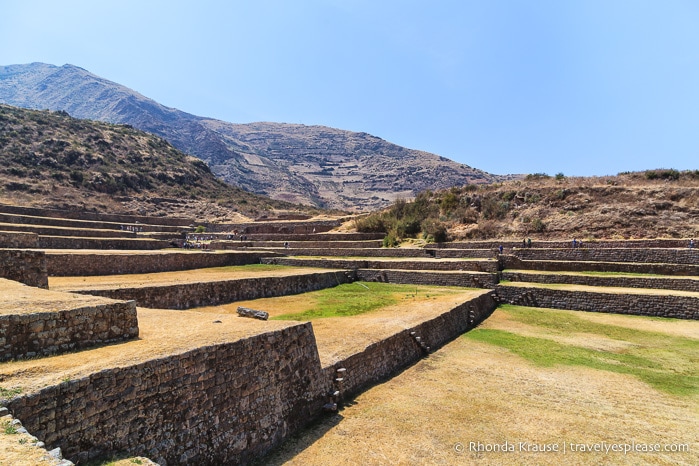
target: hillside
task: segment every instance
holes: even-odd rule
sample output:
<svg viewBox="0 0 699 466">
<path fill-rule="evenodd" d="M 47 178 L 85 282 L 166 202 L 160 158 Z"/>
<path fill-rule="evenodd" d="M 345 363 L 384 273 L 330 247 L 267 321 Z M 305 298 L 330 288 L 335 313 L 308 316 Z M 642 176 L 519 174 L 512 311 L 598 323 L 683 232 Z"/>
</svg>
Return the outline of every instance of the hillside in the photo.
<svg viewBox="0 0 699 466">
<path fill-rule="evenodd" d="M 579 239 L 588 241 L 598 239 L 679 238 L 699 238 L 699 170 L 679 172 L 675 170 L 660 169 L 614 176 L 581 178 L 564 176 L 528 175 L 525 179 L 485 186 L 468 186 L 433 192 L 422 192 L 413 203 L 398 202 L 384 212 L 373 214 L 354 223 L 360 231 L 386 231 L 392 240 L 431 235 L 431 239 L 510 239 L 520 241 L 525 238 L 540 239 Z"/>
<path fill-rule="evenodd" d="M 73 65 L 56 66 L 38 63 L 0 67 L 0 102 L 20 107 L 66 111 L 72 116 L 130 125 L 165 138 L 182 151 L 200 158 L 210 165 L 213 173 L 233 185 L 277 199 L 323 207 L 362 211 L 385 207 L 398 198 L 411 197 L 421 190 L 502 181 L 511 177 L 490 174 L 430 153 L 404 148 L 371 135 L 325 127 L 274 123 L 234 124 L 193 115 L 161 105 L 125 87 L 94 75 Z"/>
<path fill-rule="evenodd" d="M 226 184 L 215 177 L 205 163 L 176 149 L 163 139 L 127 126 L 75 119 L 64 112 L 36 111 L 0 105 L 0 203 L 30 205 L 46 207 L 160 215 L 186 216 L 211 219 L 238 219 L 255 216 L 275 209 L 296 210 L 297 206 L 252 194 Z"/>
</svg>

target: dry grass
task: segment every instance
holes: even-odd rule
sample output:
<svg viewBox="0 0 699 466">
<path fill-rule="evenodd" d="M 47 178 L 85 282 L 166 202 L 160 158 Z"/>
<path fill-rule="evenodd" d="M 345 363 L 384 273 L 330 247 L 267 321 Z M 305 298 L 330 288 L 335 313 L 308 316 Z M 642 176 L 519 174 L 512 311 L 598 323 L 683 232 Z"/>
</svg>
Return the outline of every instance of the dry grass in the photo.
<svg viewBox="0 0 699 466">
<path fill-rule="evenodd" d="M 329 464 L 366 465 L 405 464 L 501 464 L 560 465 L 617 464 L 690 465 L 699 464 L 699 395 L 675 396 L 656 390 L 633 376 L 577 366 L 555 365 L 551 367 L 537 366 L 501 347 L 464 337 L 456 340 L 392 379 L 361 394 L 337 415 L 326 418 L 287 443 L 263 463 L 312 466 Z M 581 318 L 598 323 L 692 337 L 699 345 L 699 323 L 591 313 L 574 313 Z M 603 444 L 689 444 L 690 452 L 628 453 L 570 452 L 570 443 Z M 497 310 L 480 328 L 521 334 L 523 325 Z M 624 343 L 597 336 L 598 342 L 591 342 L 588 335 L 572 334 L 567 337 L 567 344 L 585 346 L 600 345 L 617 352 Z M 470 452 L 470 442 L 502 445 L 506 440 L 518 451 L 505 453 Z M 519 451 L 519 442 L 566 445 L 566 453 Z M 528 331 L 544 337 L 551 334 L 545 330 L 528 327 Z"/>
</svg>

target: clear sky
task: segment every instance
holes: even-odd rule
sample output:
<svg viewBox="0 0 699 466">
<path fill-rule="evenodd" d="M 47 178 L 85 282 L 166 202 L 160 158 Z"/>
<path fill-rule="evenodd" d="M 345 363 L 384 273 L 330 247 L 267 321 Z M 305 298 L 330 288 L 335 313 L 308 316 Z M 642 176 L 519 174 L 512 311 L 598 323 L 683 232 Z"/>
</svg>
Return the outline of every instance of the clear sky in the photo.
<svg viewBox="0 0 699 466">
<path fill-rule="evenodd" d="M 563 173 L 567 175 L 601 175 L 654 168 L 699 169 L 699 2 L 695 0 L 241 0 L 116 0 L 0 0 L 0 65 L 42 62 L 58 65 L 69 63 L 128 87 L 167 106 L 200 115 L 237 123 L 267 121 L 323 125 L 371 134 L 406 147 L 428 151 L 494 173 Z"/>
</svg>

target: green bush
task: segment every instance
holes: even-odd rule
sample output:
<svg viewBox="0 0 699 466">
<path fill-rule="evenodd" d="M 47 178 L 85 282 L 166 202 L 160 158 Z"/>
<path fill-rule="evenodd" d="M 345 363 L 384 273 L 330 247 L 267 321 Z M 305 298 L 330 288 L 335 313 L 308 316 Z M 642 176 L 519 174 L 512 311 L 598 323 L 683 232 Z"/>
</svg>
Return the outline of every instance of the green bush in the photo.
<svg viewBox="0 0 699 466">
<path fill-rule="evenodd" d="M 398 239 L 392 234 L 389 234 L 384 237 L 383 242 L 383 247 L 389 248 L 390 247 L 396 247 L 399 243 Z"/>
</svg>

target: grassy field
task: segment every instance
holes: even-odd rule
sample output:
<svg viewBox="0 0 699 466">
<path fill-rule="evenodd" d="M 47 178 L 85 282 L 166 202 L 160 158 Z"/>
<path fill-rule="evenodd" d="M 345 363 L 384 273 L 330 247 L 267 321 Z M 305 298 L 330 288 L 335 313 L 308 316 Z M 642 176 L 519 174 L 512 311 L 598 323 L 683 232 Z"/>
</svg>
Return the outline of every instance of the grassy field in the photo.
<svg viewBox="0 0 699 466">
<path fill-rule="evenodd" d="M 699 465 L 699 322 L 605 314 L 505 306 L 498 309 L 485 323 L 383 384 L 374 387 L 349 402 L 339 414 L 324 419 L 291 440 L 262 463 L 266 464 L 322 465 L 327 464 L 477 464 L 572 465 L 606 464 Z"/>
<path fill-rule="evenodd" d="M 303 302 L 296 306 L 294 312 L 278 315 L 273 319 L 282 320 L 308 320 L 332 317 L 348 317 L 366 313 L 393 305 L 403 301 L 410 301 L 418 299 L 422 301 L 451 294 L 457 294 L 463 292 L 463 288 L 457 288 L 392 284 L 375 282 L 356 282 L 305 294 Z"/>
</svg>

